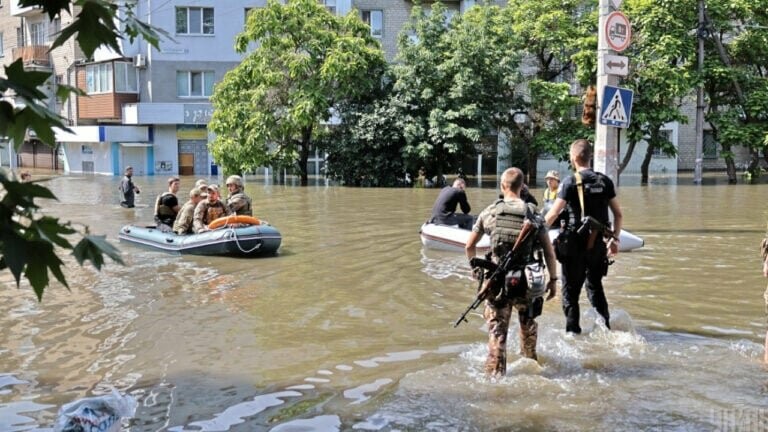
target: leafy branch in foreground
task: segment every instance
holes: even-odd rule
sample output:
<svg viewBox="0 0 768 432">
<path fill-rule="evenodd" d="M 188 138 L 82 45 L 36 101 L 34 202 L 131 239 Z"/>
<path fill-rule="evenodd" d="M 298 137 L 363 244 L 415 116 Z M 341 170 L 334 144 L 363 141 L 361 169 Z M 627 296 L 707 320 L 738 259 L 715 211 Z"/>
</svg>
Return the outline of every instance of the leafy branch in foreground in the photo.
<svg viewBox="0 0 768 432">
<path fill-rule="evenodd" d="M 0 270 L 9 269 L 19 287 L 22 276 L 29 281 L 40 301 L 44 290 L 50 284 L 49 271 L 60 283 L 69 288 L 62 269 L 63 263 L 58 255 L 61 249 L 70 249 L 80 266 L 89 261 L 99 271 L 104 264 L 104 254 L 117 263 L 124 264 L 117 249 L 106 241 L 106 236 L 92 235 L 86 225 L 80 231 L 74 228 L 72 223 L 41 214 L 34 199 L 57 199 L 50 190 L 36 183 L 21 183 L 13 179 L 9 172 L 0 171 Z M 74 37 L 86 58 L 92 58 L 95 51 L 101 47 L 107 47 L 121 54 L 120 40 L 125 36 L 132 42 L 140 37 L 156 47 L 165 32 L 140 21 L 135 16 L 132 2 L 120 4 L 105 0 L 18 0 L 19 7 L 37 7 L 52 20 L 64 14 L 78 13 L 75 19 L 58 34 L 50 49 L 55 49 Z M 16 150 L 20 148 L 28 131 L 34 131 L 40 140 L 51 147 L 55 145 L 55 128 L 69 131 L 63 117 L 47 108 L 46 96 L 39 88 L 52 78 L 52 73 L 26 70 L 20 59 L 5 67 L 4 77 L 0 77 L 0 95 L 13 95 L 13 102 L 7 99 L 0 100 L 0 137 L 8 137 Z M 57 86 L 57 98 L 64 100 L 73 94 L 82 95 L 82 91 L 68 86 Z M 78 234 L 82 237 L 76 245 L 71 244 L 69 238 Z"/>
</svg>

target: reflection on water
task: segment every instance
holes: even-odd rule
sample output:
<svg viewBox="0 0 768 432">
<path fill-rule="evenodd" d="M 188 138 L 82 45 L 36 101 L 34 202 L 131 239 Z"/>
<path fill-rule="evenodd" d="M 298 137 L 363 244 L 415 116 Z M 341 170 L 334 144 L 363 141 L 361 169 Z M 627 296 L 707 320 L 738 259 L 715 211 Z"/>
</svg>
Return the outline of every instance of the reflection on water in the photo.
<svg viewBox="0 0 768 432">
<path fill-rule="evenodd" d="M 50 430 L 60 405 L 82 397 L 108 393 L 114 387 L 140 401 L 136 416 L 123 422 L 130 431 L 373 430 L 706 430 L 766 426 L 764 410 L 767 383 L 760 362 L 765 325 L 758 244 L 765 230 L 764 185 L 732 185 L 710 180 L 702 187 L 672 177 L 643 188 L 622 179 L 619 198 L 624 209 L 627 229 L 645 239 L 644 249 L 620 255 L 606 281 L 614 331 L 607 331 L 592 310 L 583 311 L 584 335 L 567 337 L 558 298 L 547 303 L 540 321 L 539 364 L 517 356 L 516 326 L 511 327 L 508 375 L 492 382 L 482 375 L 486 337 L 479 309 L 469 316 L 469 323 L 453 329 L 451 324 L 472 300 L 475 287 L 463 254 L 422 249 L 417 232 L 438 192 L 430 189 L 355 189 L 317 185 L 304 188 L 251 182 L 246 186 L 258 215 L 280 229 L 284 242 L 278 257 L 266 259 L 173 256 L 120 244 L 126 266 L 109 265 L 101 272 L 79 268 L 70 257 L 66 259 L 71 290 L 52 286 L 39 304 L 27 284 L 16 290 L 8 273 L 0 273 L 5 288 L 0 293 L 0 431 Z M 121 225 L 150 223 L 152 199 L 166 187 L 162 178 L 136 178 L 143 191 L 134 210 L 117 206 L 117 179 L 97 177 L 60 177 L 49 182 L 60 201 L 45 204 L 46 213 L 88 225 L 114 242 Z M 494 200 L 498 192 L 492 188 L 467 189 L 475 212 Z M 195 182 L 193 178 L 182 178 L 182 191 Z"/>
</svg>

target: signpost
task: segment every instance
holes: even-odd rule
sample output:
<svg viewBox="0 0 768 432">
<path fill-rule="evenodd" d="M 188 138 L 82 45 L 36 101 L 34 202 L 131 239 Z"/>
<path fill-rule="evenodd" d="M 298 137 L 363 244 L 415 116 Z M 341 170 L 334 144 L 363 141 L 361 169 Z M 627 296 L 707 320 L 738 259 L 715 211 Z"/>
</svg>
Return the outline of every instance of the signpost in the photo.
<svg viewBox="0 0 768 432">
<path fill-rule="evenodd" d="M 628 18 L 622 13 L 618 11 L 611 12 L 606 19 L 605 30 L 604 36 L 606 42 L 610 48 L 617 52 L 622 52 L 629 46 L 631 37 L 631 27 Z"/>
<path fill-rule="evenodd" d="M 629 73 L 629 61 L 628 57 L 624 56 L 612 55 L 604 55 L 604 68 L 607 73 L 613 75 L 617 75 L 626 77 Z"/>
<path fill-rule="evenodd" d="M 600 124 L 622 128 L 627 128 L 630 122 L 633 96 L 633 90 L 611 86 L 605 86 L 599 119 Z"/>
<path fill-rule="evenodd" d="M 610 177 L 618 185 L 618 170 L 619 156 L 618 145 L 620 128 L 629 126 L 633 93 L 625 93 L 626 89 L 618 89 L 619 76 L 629 75 L 629 61 L 627 57 L 616 55 L 629 47 L 632 35 L 630 22 L 623 13 L 616 11 L 621 4 L 622 0 L 599 0 L 597 81 L 599 121 L 596 121 L 595 136 L 594 168 Z"/>
</svg>

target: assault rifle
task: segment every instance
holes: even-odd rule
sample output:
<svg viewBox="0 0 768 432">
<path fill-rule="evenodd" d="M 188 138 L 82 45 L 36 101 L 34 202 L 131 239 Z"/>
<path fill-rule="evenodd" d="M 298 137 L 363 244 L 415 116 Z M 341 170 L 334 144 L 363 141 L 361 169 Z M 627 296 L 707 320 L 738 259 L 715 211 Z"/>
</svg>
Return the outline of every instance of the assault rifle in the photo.
<svg viewBox="0 0 768 432">
<path fill-rule="evenodd" d="M 497 296 L 499 290 L 505 282 L 505 277 L 507 272 L 520 258 L 519 253 L 521 245 L 526 241 L 532 231 L 536 236 L 541 226 L 541 221 L 535 217 L 526 205 L 526 217 L 521 230 L 512 248 L 500 260 L 498 265 L 490 260 L 477 257 L 470 258 L 470 264 L 473 269 L 478 268 L 485 270 L 481 274 L 478 287 L 478 292 L 474 301 L 467 308 L 454 324 L 454 328 L 458 327 L 462 321 L 467 321 L 466 317 L 470 311 L 476 309 L 484 300 Z"/>
<path fill-rule="evenodd" d="M 585 234 L 585 230 L 589 229 L 587 240 L 587 250 L 592 249 L 598 233 L 602 233 L 604 238 L 609 238 L 609 244 L 614 240 L 618 239 L 618 237 L 612 228 L 591 216 L 585 216 L 581 221 L 581 225 L 577 231 L 581 235 Z"/>
</svg>

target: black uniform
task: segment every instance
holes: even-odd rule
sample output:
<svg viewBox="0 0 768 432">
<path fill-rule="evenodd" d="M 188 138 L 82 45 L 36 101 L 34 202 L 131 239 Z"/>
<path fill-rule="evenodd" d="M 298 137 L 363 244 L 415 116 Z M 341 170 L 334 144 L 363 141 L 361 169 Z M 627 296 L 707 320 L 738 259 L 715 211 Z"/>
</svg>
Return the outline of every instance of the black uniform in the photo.
<svg viewBox="0 0 768 432">
<path fill-rule="evenodd" d="M 594 247 L 590 250 L 586 250 L 586 239 L 580 237 L 585 252 L 565 258 L 562 262 L 562 295 L 563 308 L 566 318 L 566 332 L 581 333 L 579 322 L 580 315 L 579 300 L 582 285 L 585 285 L 590 303 L 605 320 L 608 327 L 610 318 L 608 306 L 601 279 L 607 272 L 607 248 L 601 238 L 594 242 Z M 616 196 L 615 188 L 611 179 L 603 174 L 595 172 L 591 169 L 579 171 L 582 178 L 584 201 L 584 211 L 586 216 L 590 216 L 607 225 L 609 224 L 609 201 Z M 572 175 L 563 180 L 557 196 L 566 201 L 567 220 L 570 228 L 578 229 L 582 217 L 576 178 Z"/>
<path fill-rule="evenodd" d="M 432 210 L 432 218 L 429 222 L 446 225 L 458 225 L 462 228 L 467 230 L 472 229 L 474 218 L 468 214 L 471 210 L 465 192 L 461 189 L 450 186 L 442 188 Z M 455 214 L 457 205 L 461 207 L 463 214 Z"/>
</svg>

